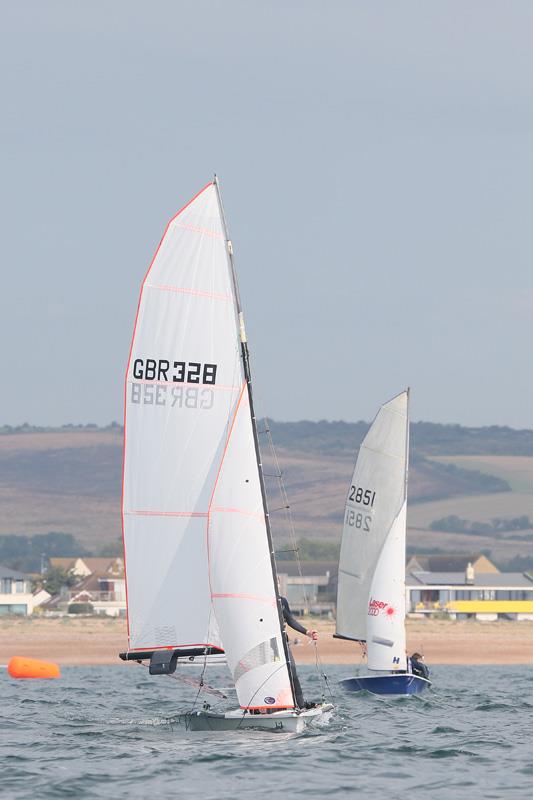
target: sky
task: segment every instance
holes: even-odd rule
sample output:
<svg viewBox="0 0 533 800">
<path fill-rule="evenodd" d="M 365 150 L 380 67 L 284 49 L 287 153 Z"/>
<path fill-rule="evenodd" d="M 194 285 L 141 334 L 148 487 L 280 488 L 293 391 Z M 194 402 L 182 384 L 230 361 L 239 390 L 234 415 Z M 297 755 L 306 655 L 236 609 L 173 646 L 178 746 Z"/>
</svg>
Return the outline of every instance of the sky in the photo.
<svg viewBox="0 0 533 800">
<path fill-rule="evenodd" d="M 373 0 L 150 0 L 90 0 L 3 0 L 0 33 L 0 208 L 2 219 L 2 289 L 0 293 L 1 424 L 105 423 L 122 419 L 123 380 L 141 281 L 168 219 L 217 172 L 220 177 L 247 323 L 258 411 L 279 420 L 371 419 L 380 405 L 409 384 L 413 419 L 478 426 L 533 427 L 532 313 L 533 301 L 531 198 L 533 183 L 533 4 L 519 1 L 377 2 Z"/>
</svg>

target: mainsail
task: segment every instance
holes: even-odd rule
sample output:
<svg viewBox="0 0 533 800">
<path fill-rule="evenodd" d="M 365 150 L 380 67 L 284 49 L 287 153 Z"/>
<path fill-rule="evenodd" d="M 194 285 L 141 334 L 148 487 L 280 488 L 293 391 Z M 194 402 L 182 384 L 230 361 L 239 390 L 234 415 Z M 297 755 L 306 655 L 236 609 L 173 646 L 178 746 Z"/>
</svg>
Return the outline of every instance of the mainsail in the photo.
<svg viewBox="0 0 533 800">
<path fill-rule="evenodd" d="M 289 707 L 294 705 L 284 637 L 282 633 L 251 394 L 246 338 L 232 258 L 232 247 L 227 235 L 217 180 L 208 185 L 170 221 L 143 283 L 126 377 L 123 515 L 130 651 L 148 651 L 160 648 L 224 648 L 235 682 L 241 707 Z"/>
<path fill-rule="evenodd" d="M 381 407 L 360 448 L 346 504 L 340 558 L 337 615 L 337 634 L 343 637 L 367 642 L 369 668 L 374 669 L 405 669 L 405 546 L 408 440 L 408 391 L 400 394 Z"/>
</svg>

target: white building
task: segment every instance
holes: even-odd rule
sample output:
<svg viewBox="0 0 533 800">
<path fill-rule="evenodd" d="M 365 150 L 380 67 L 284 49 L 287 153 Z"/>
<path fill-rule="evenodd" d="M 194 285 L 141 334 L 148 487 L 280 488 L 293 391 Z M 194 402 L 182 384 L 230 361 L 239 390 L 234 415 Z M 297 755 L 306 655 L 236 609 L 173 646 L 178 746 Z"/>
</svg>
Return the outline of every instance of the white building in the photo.
<svg viewBox="0 0 533 800">
<path fill-rule="evenodd" d="M 42 590 L 34 594 L 32 593 L 31 578 L 26 574 L 18 571 L 11 568 L 0 565 L 0 615 L 15 614 L 27 616 L 32 614 L 35 607 L 46 601 L 50 596 L 46 591 Z"/>
<path fill-rule="evenodd" d="M 464 573 L 416 571 L 408 573 L 406 577 L 407 603 L 408 612 L 432 616 L 437 613 L 446 613 L 452 618 L 466 618 L 473 617 L 487 622 L 498 619 L 529 620 L 533 619 L 533 576 L 529 573 L 477 573 L 469 562 Z"/>
<path fill-rule="evenodd" d="M 68 610 L 79 604 L 90 604 L 93 613 L 110 616 L 126 616 L 126 592 L 125 587 L 124 564 L 122 559 L 118 557 L 80 557 L 76 558 L 50 558 L 51 567 L 59 567 L 75 576 L 81 578 L 79 582 L 71 588 L 68 594 Z"/>
</svg>

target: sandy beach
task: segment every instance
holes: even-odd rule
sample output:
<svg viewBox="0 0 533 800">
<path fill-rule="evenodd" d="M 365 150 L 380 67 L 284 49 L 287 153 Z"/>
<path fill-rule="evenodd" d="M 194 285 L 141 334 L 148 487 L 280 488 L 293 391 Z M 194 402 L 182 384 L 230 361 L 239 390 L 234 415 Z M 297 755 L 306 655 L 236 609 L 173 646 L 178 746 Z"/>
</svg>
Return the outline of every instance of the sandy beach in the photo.
<svg viewBox="0 0 533 800">
<path fill-rule="evenodd" d="M 119 665 L 118 652 L 127 648 L 126 621 L 109 618 L 29 618 L 1 619 L 0 624 L 0 664 L 6 664 L 13 655 L 21 655 L 55 661 L 62 665 Z M 492 622 L 410 619 L 407 623 L 408 652 L 416 650 L 424 653 L 429 664 L 533 664 L 533 622 L 518 622 L 504 621 Z M 361 647 L 357 644 L 332 638 L 334 627 L 331 621 L 308 620 L 303 623 L 319 630 L 318 654 L 323 664 L 363 664 Z M 315 647 L 296 633 L 291 639 L 295 661 L 302 664 L 315 663 Z"/>
</svg>

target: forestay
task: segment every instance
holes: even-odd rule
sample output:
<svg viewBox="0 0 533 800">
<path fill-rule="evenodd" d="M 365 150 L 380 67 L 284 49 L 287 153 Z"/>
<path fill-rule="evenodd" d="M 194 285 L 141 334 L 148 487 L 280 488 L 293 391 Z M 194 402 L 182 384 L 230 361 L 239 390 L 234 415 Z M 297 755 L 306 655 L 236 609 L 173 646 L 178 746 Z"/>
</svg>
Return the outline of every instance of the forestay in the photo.
<svg viewBox="0 0 533 800">
<path fill-rule="evenodd" d="M 393 617 L 397 612 L 403 626 L 404 622 L 398 586 L 392 591 L 392 574 L 401 574 L 400 581 L 404 581 L 405 537 L 402 544 L 401 524 L 405 525 L 405 513 L 408 437 L 408 392 L 403 392 L 381 407 L 360 448 L 346 504 L 340 558 L 337 615 L 337 634 L 351 639 L 367 641 L 367 624 L 370 619 L 375 631 L 374 638 L 392 641 L 390 633 L 382 633 L 382 616 Z M 398 665 L 390 657 L 391 645 L 385 643 L 389 657 L 388 670 Z M 372 646 L 369 642 L 369 655 Z"/>
<path fill-rule="evenodd" d="M 127 582 L 130 649 L 148 650 L 160 647 L 223 646 L 234 674 L 240 705 L 292 706 L 292 695 L 282 640 L 249 403 L 249 393 L 241 351 L 236 291 L 217 185 L 212 182 L 170 221 L 143 283 L 126 377 L 123 518 Z"/>
</svg>

